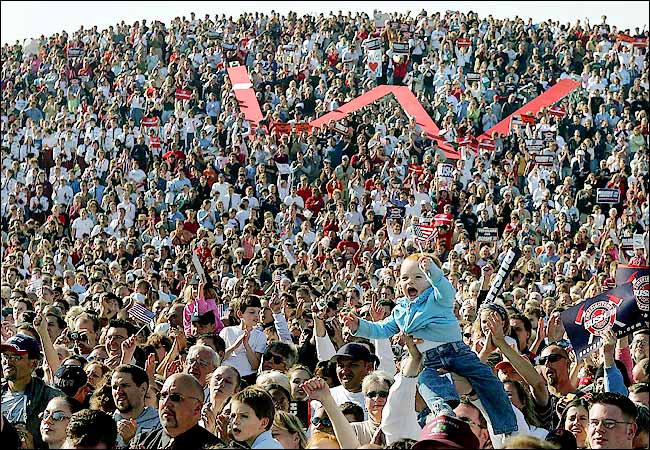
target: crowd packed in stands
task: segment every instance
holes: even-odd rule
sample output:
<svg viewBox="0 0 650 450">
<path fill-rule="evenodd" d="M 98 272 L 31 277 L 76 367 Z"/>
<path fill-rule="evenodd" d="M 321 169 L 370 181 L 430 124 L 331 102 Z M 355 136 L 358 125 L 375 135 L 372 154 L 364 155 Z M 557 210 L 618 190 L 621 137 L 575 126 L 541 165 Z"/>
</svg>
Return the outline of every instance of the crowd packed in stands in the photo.
<svg viewBox="0 0 650 450">
<path fill-rule="evenodd" d="M 192 15 L 170 21 L 140 20 L 99 30 L 96 26 L 1 46 L 1 155 L 2 443 L 19 448 L 648 448 L 649 332 L 643 329 L 621 339 L 607 332 L 599 349 L 579 361 L 565 333 L 559 312 L 611 288 L 618 264 L 647 266 L 649 217 L 648 174 L 648 31 L 618 29 L 603 16 L 602 23 L 498 19 L 469 12 L 422 13 L 339 13 L 305 15 L 251 12 L 237 17 Z M 317 119 L 380 85 L 407 85 L 441 131 L 431 137 L 390 95 L 347 116 L 339 126 L 294 127 Z M 492 134 L 493 147 L 465 146 L 463 137 L 478 136 L 566 77 L 581 82 L 580 88 L 507 134 Z M 246 67 L 262 113 L 261 121 L 249 120 L 226 71 L 237 64 Z M 522 253 L 494 303 L 484 301 L 505 255 L 514 247 Z M 381 67 L 368 65 L 366 43 L 379 38 Z M 287 132 L 279 132 L 278 123 L 295 125 Z"/>
</svg>

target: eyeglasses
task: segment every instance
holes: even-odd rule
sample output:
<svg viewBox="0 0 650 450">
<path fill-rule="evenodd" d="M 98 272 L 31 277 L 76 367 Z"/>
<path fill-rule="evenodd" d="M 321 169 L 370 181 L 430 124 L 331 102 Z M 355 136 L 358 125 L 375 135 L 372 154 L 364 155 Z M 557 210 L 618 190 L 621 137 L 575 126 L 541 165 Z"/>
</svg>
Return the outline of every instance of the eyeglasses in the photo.
<svg viewBox="0 0 650 450">
<path fill-rule="evenodd" d="M 595 428 L 599 426 L 601 424 L 607 429 L 611 429 L 615 428 L 617 424 L 630 424 L 633 422 L 618 421 L 606 419 L 590 419 L 589 422 L 589 427 L 591 428 Z"/>
<path fill-rule="evenodd" d="M 8 361 L 19 361 L 23 360 L 25 355 L 21 355 L 9 353 L 2 353 L 2 358 Z"/>
<path fill-rule="evenodd" d="M 316 427 L 321 426 L 330 428 L 332 427 L 332 423 L 330 419 L 328 418 L 313 417 L 311 421 L 312 424 Z"/>
<path fill-rule="evenodd" d="M 550 363 L 555 363 L 561 360 L 562 359 L 566 359 L 566 357 L 562 355 L 558 354 L 551 354 L 544 357 L 540 357 L 538 360 L 540 365 L 544 365 L 547 361 Z"/>
<path fill-rule="evenodd" d="M 42 420 L 46 420 L 51 417 L 52 420 L 58 422 L 71 418 L 71 416 L 67 416 L 64 412 L 60 411 L 55 411 L 50 413 L 50 412 L 46 410 L 39 414 L 38 418 Z"/>
<path fill-rule="evenodd" d="M 286 362 L 285 361 L 284 357 L 268 352 L 264 354 L 264 360 L 267 361 L 271 361 L 275 364 L 280 364 L 284 362 Z"/>
<path fill-rule="evenodd" d="M 463 333 L 463 337 L 467 338 L 471 338 L 472 336 L 472 334 L 470 333 Z"/>
<path fill-rule="evenodd" d="M 195 399 L 193 400 L 202 401 L 198 398 L 189 396 L 185 396 L 181 394 L 177 393 L 161 392 L 159 396 L 160 401 L 163 402 L 167 399 L 175 403 L 178 403 L 185 399 Z"/>
<path fill-rule="evenodd" d="M 388 397 L 389 393 L 388 391 L 371 391 L 366 394 L 366 397 L 373 399 L 377 398 L 378 397 L 384 398 L 384 399 Z"/>
</svg>

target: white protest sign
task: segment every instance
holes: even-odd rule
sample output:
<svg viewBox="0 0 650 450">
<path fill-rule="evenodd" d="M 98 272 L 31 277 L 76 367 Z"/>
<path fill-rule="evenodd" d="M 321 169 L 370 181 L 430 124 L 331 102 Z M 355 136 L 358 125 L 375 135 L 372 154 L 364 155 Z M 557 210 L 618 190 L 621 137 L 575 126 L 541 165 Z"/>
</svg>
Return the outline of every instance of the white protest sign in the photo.
<svg viewBox="0 0 650 450">
<path fill-rule="evenodd" d="M 192 252 L 192 262 L 196 271 L 196 273 L 202 277 L 202 279 L 205 279 L 205 274 L 197 254 L 196 252 Z"/>
<path fill-rule="evenodd" d="M 369 70 L 373 73 L 376 78 L 382 76 L 382 50 L 380 38 L 376 38 L 371 40 L 366 41 L 366 65 Z"/>
<path fill-rule="evenodd" d="M 443 190 L 449 190 L 453 177 L 454 166 L 450 164 L 439 164 L 437 168 L 436 176 L 438 180 L 438 189 Z"/>
</svg>

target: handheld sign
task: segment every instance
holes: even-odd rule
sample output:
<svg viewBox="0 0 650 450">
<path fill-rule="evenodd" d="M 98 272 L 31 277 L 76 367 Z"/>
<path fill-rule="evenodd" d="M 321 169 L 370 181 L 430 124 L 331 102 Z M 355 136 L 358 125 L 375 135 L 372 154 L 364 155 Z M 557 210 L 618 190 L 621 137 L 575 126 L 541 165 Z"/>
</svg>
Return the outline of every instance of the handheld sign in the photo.
<svg viewBox="0 0 650 450">
<path fill-rule="evenodd" d="M 408 42 L 394 42 L 392 45 L 393 53 L 396 54 L 408 54 L 409 52 L 409 46 Z"/>
<path fill-rule="evenodd" d="M 594 351 L 600 348 L 602 344 L 602 335 L 611 330 L 615 332 L 617 339 L 626 336 L 644 327 L 644 319 L 636 303 L 631 282 L 604 292 L 592 298 L 586 300 L 561 312 L 560 316 L 579 362 Z"/>
<path fill-rule="evenodd" d="M 618 189 L 602 188 L 597 189 L 597 204 L 618 204 L 620 201 L 620 192 Z"/>
<path fill-rule="evenodd" d="M 618 265 L 616 275 L 616 286 L 622 286 L 628 283 L 632 285 L 633 294 L 638 308 L 640 311 L 646 324 L 648 324 L 650 316 L 650 266 Z"/>
<path fill-rule="evenodd" d="M 477 228 L 477 242 L 496 242 L 498 239 L 498 228 Z"/>
<path fill-rule="evenodd" d="M 553 166 L 554 164 L 554 156 L 552 155 L 544 155 L 539 154 L 535 155 L 535 161 L 537 165 L 544 166 Z"/>
<path fill-rule="evenodd" d="M 544 141 L 540 139 L 526 139 L 525 142 L 527 150 L 532 153 L 541 151 L 544 147 Z"/>
<path fill-rule="evenodd" d="M 205 273 L 196 252 L 192 252 L 192 262 L 197 274 L 201 276 L 203 280 L 204 278 L 205 280 Z"/>
<path fill-rule="evenodd" d="M 507 278 L 521 255 L 521 250 L 517 247 L 513 247 L 507 252 L 495 277 L 484 301 L 486 303 L 491 303 L 495 300 Z"/>
<path fill-rule="evenodd" d="M 381 49 L 381 40 L 378 38 L 373 38 L 375 39 L 370 39 L 366 41 L 365 46 L 366 50 L 368 51 Z"/>
</svg>

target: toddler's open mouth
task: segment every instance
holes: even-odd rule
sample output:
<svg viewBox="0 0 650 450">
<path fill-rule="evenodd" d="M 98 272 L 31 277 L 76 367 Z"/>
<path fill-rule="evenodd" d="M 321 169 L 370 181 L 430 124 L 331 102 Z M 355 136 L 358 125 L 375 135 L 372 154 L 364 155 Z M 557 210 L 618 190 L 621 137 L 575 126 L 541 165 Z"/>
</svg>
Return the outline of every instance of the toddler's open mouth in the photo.
<svg viewBox="0 0 650 450">
<path fill-rule="evenodd" d="M 407 289 L 407 295 L 410 299 L 414 299 L 417 298 L 418 294 L 418 293 L 417 289 L 411 287 Z"/>
</svg>

